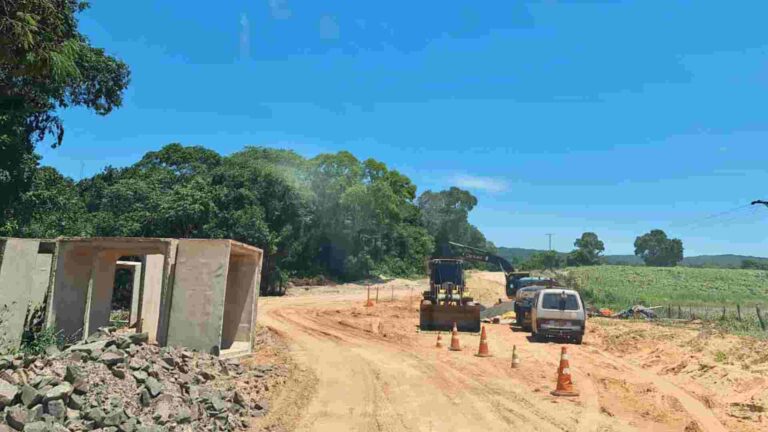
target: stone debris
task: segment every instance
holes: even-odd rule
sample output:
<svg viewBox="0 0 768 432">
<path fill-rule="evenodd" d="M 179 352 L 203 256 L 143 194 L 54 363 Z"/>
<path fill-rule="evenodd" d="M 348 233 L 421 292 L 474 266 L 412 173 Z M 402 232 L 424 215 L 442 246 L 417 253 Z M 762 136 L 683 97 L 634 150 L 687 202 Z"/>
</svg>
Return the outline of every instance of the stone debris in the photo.
<svg viewBox="0 0 768 432">
<path fill-rule="evenodd" d="M 270 365 L 246 367 L 234 360 L 223 360 L 208 354 L 170 347 L 161 348 L 147 343 L 147 334 L 116 335 L 105 329 L 101 329 L 83 343 L 72 346 L 62 351 L 52 347 L 39 357 L 19 356 L 0 356 L 0 432 L 17 431 L 108 431 L 131 432 L 192 431 L 232 431 L 247 429 L 251 418 L 264 415 L 268 406 L 263 395 L 269 388 L 267 380 L 276 368 Z"/>
</svg>

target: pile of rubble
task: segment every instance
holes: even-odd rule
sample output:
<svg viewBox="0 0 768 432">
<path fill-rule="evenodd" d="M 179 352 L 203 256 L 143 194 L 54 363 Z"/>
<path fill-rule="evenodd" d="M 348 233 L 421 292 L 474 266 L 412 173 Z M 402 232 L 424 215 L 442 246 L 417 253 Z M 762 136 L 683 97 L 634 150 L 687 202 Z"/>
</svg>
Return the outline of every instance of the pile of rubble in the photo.
<svg viewBox="0 0 768 432">
<path fill-rule="evenodd" d="M 89 430 L 130 432 L 155 431 L 229 431 L 247 428 L 252 418 L 266 413 L 266 402 L 258 399 L 268 387 L 267 379 L 276 367 L 272 365 L 245 367 L 235 360 L 222 360 L 210 355 L 172 347 L 162 348 L 147 343 L 147 334 L 114 335 L 105 329 L 84 342 L 60 352 L 54 347 L 49 347 L 45 356 L 0 356 L 0 431 L 78 431 Z"/>
</svg>

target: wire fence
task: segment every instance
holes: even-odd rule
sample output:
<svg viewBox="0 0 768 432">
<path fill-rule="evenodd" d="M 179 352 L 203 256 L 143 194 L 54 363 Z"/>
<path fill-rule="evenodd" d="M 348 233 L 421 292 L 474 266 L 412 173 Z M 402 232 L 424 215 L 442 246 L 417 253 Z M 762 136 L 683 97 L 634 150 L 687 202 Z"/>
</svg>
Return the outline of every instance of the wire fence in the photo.
<svg viewBox="0 0 768 432">
<path fill-rule="evenodd" d="M 657 317 L 662 319 L 690 321 L 695 320 L 717 323 L 725 327 L 741 331 L 760 331 L 765 332 L 768 324 L 768 305 L 753 304 L 749 305 L 736 304 L 738 305 L 718 306 L 700 306 L 668 305 L 654 308 Z"/>
</svg>

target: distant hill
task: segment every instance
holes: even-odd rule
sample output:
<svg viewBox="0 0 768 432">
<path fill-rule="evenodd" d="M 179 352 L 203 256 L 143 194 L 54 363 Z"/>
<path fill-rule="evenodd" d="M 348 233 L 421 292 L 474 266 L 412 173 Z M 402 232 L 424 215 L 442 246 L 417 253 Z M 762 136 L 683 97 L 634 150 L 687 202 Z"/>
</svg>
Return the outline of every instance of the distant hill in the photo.
<svg viewBox="0 0 768 432">
<path fill-rule="evenodd" d="M 765 263 L 768 263 L 768 258 L 750 256 L 727 254 L 721 255 L 706 255 L 685 257 L 682 266 L 699 267 L 740 268 L 742 260 L 750 259 Z M 519 263 L 526 260 L 535 253 L 541 252 L 545 252 L 545 250 L 518 248 L 498 247 L 498 254 L 513 263 Z M 623 265 L 643 265 L 643 260 L 634 255 L 607 255 L 603 257 L 606 264 Z M 563 252 L 558 252 L 558 255 L 565 256 L 568 254 Z"/>
</svg>

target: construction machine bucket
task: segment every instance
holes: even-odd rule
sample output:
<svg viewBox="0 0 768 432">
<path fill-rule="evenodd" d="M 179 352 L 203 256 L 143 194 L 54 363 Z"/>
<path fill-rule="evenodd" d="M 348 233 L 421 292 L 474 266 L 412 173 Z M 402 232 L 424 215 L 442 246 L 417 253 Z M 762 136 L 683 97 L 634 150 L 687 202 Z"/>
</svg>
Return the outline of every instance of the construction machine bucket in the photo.
<svg viewBox="0 0 768 432">
<path fill-rule="evenodd" d="M 480 332 L 480 317 L 481 305 L 437 305 L 425 302 L 421 304 L 420 313 L 420 330 L 447 331 L 452 330 L 454 321 L 456 323 L 458 331 L 469 332 Z"/>
</svg>

